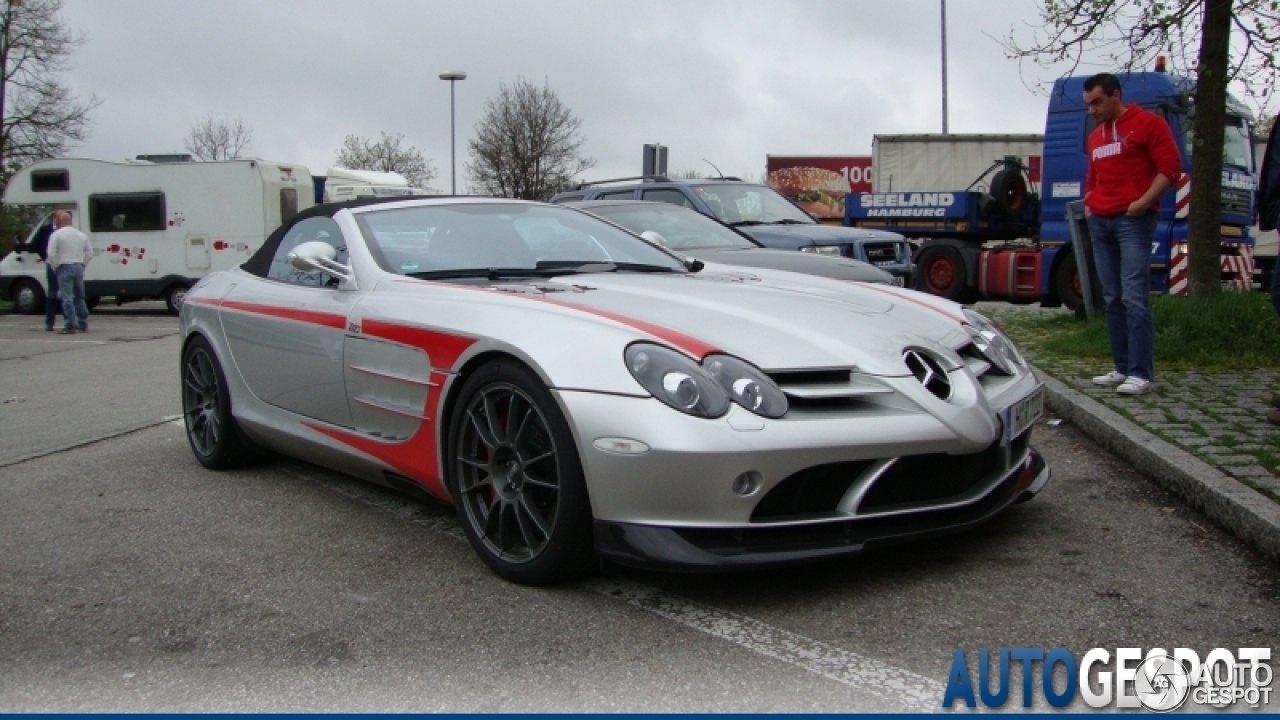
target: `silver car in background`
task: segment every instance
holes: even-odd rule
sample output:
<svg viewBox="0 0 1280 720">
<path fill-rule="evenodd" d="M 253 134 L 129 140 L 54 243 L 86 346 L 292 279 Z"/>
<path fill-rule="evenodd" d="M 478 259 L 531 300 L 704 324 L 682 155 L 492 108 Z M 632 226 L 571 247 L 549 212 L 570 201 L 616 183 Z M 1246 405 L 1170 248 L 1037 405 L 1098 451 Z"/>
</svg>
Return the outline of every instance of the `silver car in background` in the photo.
<svg viewBox="0 0 1280 720">
<path fill-rule="evenodd" d="M 280 227 L 241 268 L 208 276 L 190 290 L 181 312 L 182 403 L 190 447 L 201 464 L 217 470 L 260 460 L 274 451 L 452 503 L 474 550 L 496 573 L 517 583 L 548 583 L 586 573 L 602 558 L 626 565 L 681 570 L 716 570 L 808 561 L 860 552 L 868 545 L 966 528 L 1043 489 L 1050 473 L 1029 440 L 1043 405 L 1042 387 L 1016 348 L 985 318 L 949 301 L 893 287 L 761 269 L 727 268 L 682 258 L 579 210 L 537 203 L 471 198 L 359 201 L 315 206 Z"/>
</svg>

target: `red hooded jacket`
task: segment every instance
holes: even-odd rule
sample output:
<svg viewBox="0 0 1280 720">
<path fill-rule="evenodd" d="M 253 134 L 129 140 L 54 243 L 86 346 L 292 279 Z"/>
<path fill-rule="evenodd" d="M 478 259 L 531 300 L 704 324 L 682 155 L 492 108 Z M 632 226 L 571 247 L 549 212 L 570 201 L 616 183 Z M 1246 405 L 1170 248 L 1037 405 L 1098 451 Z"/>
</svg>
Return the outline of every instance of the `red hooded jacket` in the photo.
<svg viewBox="0 0 1280 720">
<path fill-rule="evenodd" d="M 1178 148 L 1169 125 L 1163 118 L 1136 105 L 1128 105 L 1117 121 L 1097 125 L 1087 140 L 1088 162 L 1085 204 L 1094 215 L 1109 216 L 1124 214 L 1132 203 L 1144 195 L 1158 174 L 1163 174 L 1176 185 L 1183 171 Z M 1150 208 L 1151 213 L 1158 211 L 1160 202 L 1158 197 Z"/>
</svg>

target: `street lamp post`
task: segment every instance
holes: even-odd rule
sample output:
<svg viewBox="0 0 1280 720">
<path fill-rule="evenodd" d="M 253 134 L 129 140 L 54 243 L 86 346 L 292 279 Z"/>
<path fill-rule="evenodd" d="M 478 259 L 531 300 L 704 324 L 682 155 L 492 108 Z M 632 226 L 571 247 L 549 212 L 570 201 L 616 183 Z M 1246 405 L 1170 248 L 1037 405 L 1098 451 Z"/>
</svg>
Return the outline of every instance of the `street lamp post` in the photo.
<svg viewBox="0 0 1280 720">
<path fill-rule="evenodd" d="M 451 194 L 456 196 L 456 156 L 455 152 L 456 144 L 455 127 L 454 90 L 455 82 L 467 79 L 466 73 L 461 71 L 441 73 L 439 79 L 449 81 L 450 85 L 450 117 L 451 139 Z"/>
</svg>

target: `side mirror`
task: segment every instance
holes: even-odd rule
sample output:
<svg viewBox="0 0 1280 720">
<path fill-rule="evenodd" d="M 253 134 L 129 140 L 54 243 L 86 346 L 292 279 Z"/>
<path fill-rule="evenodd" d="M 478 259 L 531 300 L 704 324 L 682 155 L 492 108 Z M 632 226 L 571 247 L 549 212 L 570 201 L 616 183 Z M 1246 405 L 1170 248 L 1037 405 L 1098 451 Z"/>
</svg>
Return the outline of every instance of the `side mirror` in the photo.
<svg viewBox="0 0 1280 720">
<path fill-rule="evenodd" d="M 293 267 L 304 272 L 324 272 L 339 278 L 341 282 L 340 289 L 356 289 L 354 276 L 351 266 L 336 262 L 337 251 L 331 244 L 321 241 L 309 241 L 300 244 L 291 250 L 287 256 L 288 260 Z"/>
<path fill-rule="evenodd" d="M 668 246 L 667 242 L 661 234 L 655 231 L 648 230 L 640 233 L 640 237 L 658 247 L 665 248 Z"/>
</svg>

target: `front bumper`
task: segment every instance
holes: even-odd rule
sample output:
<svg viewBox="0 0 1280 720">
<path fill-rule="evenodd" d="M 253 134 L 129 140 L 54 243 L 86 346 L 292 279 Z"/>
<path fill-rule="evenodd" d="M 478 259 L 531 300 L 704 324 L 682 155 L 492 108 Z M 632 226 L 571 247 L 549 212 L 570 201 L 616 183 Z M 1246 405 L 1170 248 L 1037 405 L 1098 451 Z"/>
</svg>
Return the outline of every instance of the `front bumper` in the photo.
<svg viewBox="0 0 1280 720">
<path fill-rule="evenodd" d="M 805 524 L 760 524 L 744 527 L 667 527 L 598 520 L 595 525 L 596 546 L 602 558 L 622 565 L 674 571 L 734 570 L 822 560 L 857 554 L 870 545 L 888 544 L 961 531 L 981 523 L 1015 502 L 1022 502 L 1041 492 L 1049 480 L 1050 470 L 1038 452 L 1028 448 L 1025 458 L 985 488 L 985 492 L 964 502 L 899 514 L 884 514 Z"/>
</svg>

